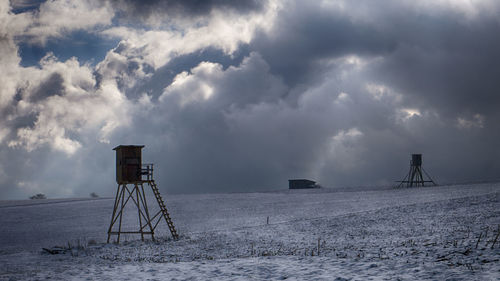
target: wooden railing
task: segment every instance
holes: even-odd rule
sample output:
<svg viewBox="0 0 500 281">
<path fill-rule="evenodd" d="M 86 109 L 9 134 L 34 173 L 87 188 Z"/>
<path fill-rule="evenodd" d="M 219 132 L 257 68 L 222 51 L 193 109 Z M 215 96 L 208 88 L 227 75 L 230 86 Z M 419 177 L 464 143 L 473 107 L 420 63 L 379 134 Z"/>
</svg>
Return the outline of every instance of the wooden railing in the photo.
<svg viewBox="0 0 500 281">
<path fill-rule="evenodd" d="M 141 170 L 141 174 L 142 180 L 149 181 L 153 180 L 154 165 L 152 163 L 150 164 L 142 164 Z"/>
</svg>

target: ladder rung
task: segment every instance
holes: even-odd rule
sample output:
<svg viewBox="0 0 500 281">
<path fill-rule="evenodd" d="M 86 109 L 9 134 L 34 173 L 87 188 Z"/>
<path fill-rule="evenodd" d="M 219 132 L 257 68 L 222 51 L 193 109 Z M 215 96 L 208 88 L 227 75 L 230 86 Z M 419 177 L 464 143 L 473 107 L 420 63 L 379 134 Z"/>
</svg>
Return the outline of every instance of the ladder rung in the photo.
<svg viewBox="0 0 500 281">
<path fill-rule="evenodd" d="M 152 188 L 154 194 L 156 198 L 160 208 L 163 216 L 166 222 L 173 237 L 176 239 L 179 237 L 171 219 L 158 188 L 154 180 L 152 180 L 148 182 Z"/>
</svg>

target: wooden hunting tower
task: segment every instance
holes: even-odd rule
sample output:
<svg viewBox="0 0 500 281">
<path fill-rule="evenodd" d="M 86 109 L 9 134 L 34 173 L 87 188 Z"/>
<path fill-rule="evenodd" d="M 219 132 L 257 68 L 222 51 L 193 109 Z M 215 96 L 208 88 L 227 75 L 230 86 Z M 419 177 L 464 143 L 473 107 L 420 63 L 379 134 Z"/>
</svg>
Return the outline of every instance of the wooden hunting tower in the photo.
<svg viewBox="0 0 500 281">
<path fill-rule="evenodd" d="M 142 177 L 141 173 L 142 165 L 142 151 L 143 145 L 121 145 L 112 149 L 116 151 L 116 180 L 118 184 L 122 184 L 133 183 L 141 181 Z"/>
<path fill-rule="evenodd" d="M 153 178 L 153 164 L 142 164 L 142 151 L 143 145 L 121 145 L 112 149 L 116 151 L 116 180 L 118 186 L 115 198 L 113 211 L 109 228 L 107 242 L 110 242 L 111 235 L 117 235 L 116 243 L 119 243 L 121 234 L 141 234 L 141 239 L 144 240 L 144 234 L 150 234 L 153 241 L 154 239 L 154 231 L 163 217 L 166 222 L 174 239 L 178 239 L 178 235 L 156 184 Z M 122 230 L 122 219 L 127 203 L 131 200 L 138 211 L 139 230 L 125 231 Z M 155 197 L 160 209 L 155 215 L 151 216 L 148 207 L 144 183 L 149 185 Z M 112 230 L 116 223 L 118 229 Z"/>
<path fill-rule="evenodd" d="M 412 154 L 412 158 L 410 162 L 410 169 L 408 173 L 402 181 L 397 181 L 400 182 L 399 187 L 414 187 L 425 186 L 425 183 L 431 183 L 435 186 L 437 185 L 431 178 L 427 172 L 423 169 L 422 164 L 422 154 Z M 423 173 L 427 176 L 428 180 L 424 180 Z"/>
</svg>

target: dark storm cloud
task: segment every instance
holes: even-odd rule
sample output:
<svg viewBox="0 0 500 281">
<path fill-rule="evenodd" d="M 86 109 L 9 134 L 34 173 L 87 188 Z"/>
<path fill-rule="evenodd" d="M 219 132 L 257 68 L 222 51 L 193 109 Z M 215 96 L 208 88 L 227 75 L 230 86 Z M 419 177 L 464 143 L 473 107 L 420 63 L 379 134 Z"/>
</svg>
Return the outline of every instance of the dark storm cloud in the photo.
<svg viewBox="0 0 500 281">
<path fill-rule="evenodd" d="M 400 33 L 409 33 L 421 38 L 418 42 L 412 42 L 406 39 L 402 41 L 397 51 L 393 53 L 373 71 L 373 78 L 381 80 L 407 93 L 409 102 L 417 105 L 438 108 L 447 115 L 462 111 L 470 113 L 479 112 L 488 113 L 495 109 L 499 103 L 500 80 L 496 78 L 500 75 L 499 63 L 500 59 L 500 36 L 494 36 L 500 29 L 500 23 L 496 20 L 488 18 L 480 19 L 471 23 L 464 23 L 459 17 L 445 21 L 436 23 L 436 29 L 434 34 L 425 33 L 420 30 L 430 29 L 425 21 L 412 23 L 413 28 L 400 31 Z"/>
<path fill-rule="evenodd" d="M 172 86 L 165 91 L 158 108 L 154 109 L 155 116 L 151 116 L 148 111 L 142 112 L 135 120 L 133 127 L 137 129 L 134 136 L 121 131 L 119 138 L 128 143 L 136 143 L 143 142 L 148 144 L 145 149 L 145 160 L 157 163 L 158 178 L 170 192 L 193 192 L 228 191 L 269 188 L 277 183 L 268 181 L 263 184 L 261 179 L 269 179 L 278 167 L 273 162 L 279 159 L 264 160 L 269 149 L 282 147 L 279 134 L 272 136 L 273 127 L 268 127 L 260 131 L 245 125 L 246 132 L 240 131 L 238 121 L 235 125 L 227 115 L 249 105 L 270 102 L 277 102 L 286 90 L 281 81 L 268 74 L 268 66 L 258 55 L 253 54 L 236 67 L 230 67 L 225 70 L 218 64 L 203 63 L 193 70 L 192 79 L 183 83 L 194 92 L 198 91 L 200 85 L 209 85 L 213 90 L 214 95 L 204 101 L 193 100 L 183 106 L 179 106 L 184 96 L 190 93 Z M 268 150 L 262 147 L 263 141 L 255 142 L 260 139 L 268 143 Z M 147 122 L 149 126 L 139 126 Z"/>
<path fill-rule="evenodd" d="M 354 22 L 348 13 L 343 11 L 323 9 L 313 2 L 305 1 L 300 1 L 280 12 L 271 32 L 258 33 L 251 43 L 251 48 L 261 53 L 271 66 L 273 72 L 283 76 L 288 84 L 308 83 L 307 79 L 312 79 L 322 76 L 327 70 L 318 60 L 339 57 L 344 55 L 353 54 L 361 56 L 381 55 L 386 54 L 394 50 L 397 43 L 396 38 L 390 36 L 373 25 Z"/>
<path fill-rule="evenodd" d="M 146 19 L 152 16 L 157 16 L 159 15 L 175 17 L 180 16 L 201 16 L 209 14 L 214 10 L 230 10 L 242 13 L 252 12 L 261 10 L 265 1 L 263 0 L 245 0 L 241 1 L 221 0 L 209 0 L 205 1 L 201 0 L 169 0 L 165 1 L 159 0 L 133 1 L 135 0 L 108 0 L 112 5 L 121 10 L 128 16 L 132 15 L 139 18 Z"/>
<path fill-rule="evenodd" d="M 31 102 L 37 102 L 45 99 L 51 96 L 56 95 L 63 95 L 64 91 L 64 85 L 63 87 L 64 80 L 61 74 L 57 73 L 53 73 L 44 81 L 37 86 L 32 92 L 30 96 Z"/>
<path fill-rule="evenodd" d="M 332 91 L 345 91 L 354 95 L 356 103 L 351 109 L 356 111 L 355 117 L 345 114 L 342 118 L 365 134 L 356 144 L 357 148 L 349 152 L 351 156 L 358 159 L 356 176 L 337 169 L 332 163 L 330 171 L 321 177 L 327 182 L 354 185 L 370 183 L 378 183 L 396 170 L 406 170 L 408 154 L 422 151 L 443 181 L 483 179 L 499 179 L 494 171 L 500 168 L 493 159 L 500 154 L 493 140 L 500 137 L 497 125 L 500 120 L 496 110 L 500 104 L 499 88 L 500 37 L 496 35 L 500 30 L 499 5 L 490 1 L 491 7 L 481 9 L 472 16 L 467 16 L 466 11 L 436 6 L 429 8 L 419 8 L 404 2 L 387 1 L 344 3 L 343 9 L 335 10 L 322 9 L 313 4 L 300 3 L 282 11 L 272 32 L 260 34 L 252 41 L 252 48 L 260 53 L 270 65 L 272 73 L 283 77 L 288 84 L 307 89 L 319 81 L 332 79 L 332 74 L 341 76 L 342 70 L 329 72 L 332 66 L 323 62 L 347 55 L 354 55 L 366 59 L 375 59 L 356 77 L 348 77 L 349 83 L 338 81 L 332 86 Z M 394 122 L 396 105 L 383 109 L 373 101 L 361 99 L 365 83 L 374 83 L 387 86 L 400 95 L 402 100 L 398 106 L 418 109 L 426 116 L 412 118 L 403 126 Z M 382 161 L 390 165 L 377 165 Z"/>
<path fill-rule="evenodd" d="M 10 4 L 14 13 L 19 13 L 32 10 L 37 8 L 46 0 L 10 0 Z"/>
<path fill-rule="evenodd" d="M 30 97 L 36 101 L 30 113 L 21 106 L 7 106 L 2 116 L 23 112 L 9 122 L 9 132 L 0 149 L 1 158 L 20 157 L 10 165 L 1 161 L 0 174 L 16 174 L 16 166 L 23 170 L 13 177 L 3 176 L 2 185 L 18 185 L 16 196 L 44 191 L 62 195 L 66 190 L 55 188 L 60 180 L 72 183 L 66 194 L 88 195 L 87 186 L 107 185 L 99 194 L 113 195 L 113 146 L 120 144 L 145 144 L 144 161 L 156 163 L 155 175 L 163 192 L 197 192 L 265 190 L 286 188 L 288 178 L 309 177 L 329 187 L 392 184 L 406 174 L 411 153 L 423 153 L 424 167 L 439 183 L 498 179 L 500 151 L 497 144 L 499 138 L 500 72 L 500 9 L 496 2 L 484 0 L 474 4 L 433 1 L 408 2 L 388 1 L 286 1 L 278 5 L 276 17 L 264 19 L 250 39 L 237 39 L 226 45 L 197 38 L 213 30 L 204 30 L 187 43 L 189 51 L 184 50 L 181 33 L 152 33 L 142 37 L 144 30 L 113 30 L 128 35 L 93 69 L 69 61 L 61 71 L 57 62 L 42 72 L 61 73 L 66 83 L 60 83 L 56 74 L 41 76 L 21 98 Z M 227 18 L 244 13 L 259 15 L 268 7 L 261 2 L 189 1 L 146 2 L 112 1 L 113 6 L 122 12 L 114 22 L 129 14 L 142 19 L 178 14 L 187 22 L 196 16 L 209 16 L 212 10 L 229 11 Z M 23 123 L 27 129 L 18 136 L 32 151 L 26 152 L 17 145 L 8 146 Z M 226 30 L 215 30 L 214 37 L 226 39 L 236 35 Z M 49 97 L 60 92 L 62 84 L 64 91 L 72 91 L 73 95 L 56 96 L 52 104 Z M 53 138 L 65 145 L 66 149 L 58 149 L 58 145 L 46 146 Z M 97 142 L 102 134 L 109 143 Z M 154 41 L 160 35 L 166 42 Z M 152 48 L 156 44 L 168 49 Z M 61 110 L 74 105 L 74 110 Z M 41 118 L 41 125 L 32 125 Z M 77 127 L 83 122 L 85 129 Z"/>
<path fill-rule="evenodd" d="M 326 160 L 323 170 L 317 171 L 317 177 L 328 185 L 388 184 L 406 172 L 409 154 L 423 152 L 428 166 L 443 182 L 480 179 L 498 179 L 495 172 L 500 166 L 491 160 L 499 154 L 493 140 L 500 137 L 496 125 L 500 120 L 493 110 L 500 104 L 498 69 L 498 39 L 499 23 L 495 16 L 499 12 L 496 4 L 489 10 L 480 10 L 475 16 L 466 17 L 463 11 L 456 11 L 448 7 L 420 8 L 400 2 L 378 2 L 348 3 L 343 10 L 328 10 L 309 3 L 298 3 L 281 11 L 271 32 L 258 33 L 249 48 L 259 53 L 269 65 L 271 74 L 283 78 L 289 89 L 282 94 L 289 97 L 282 100 L 285 104 L 294 105 L 293 99 L 303 97 L 308 90 L 331 80 L 322 101 L 343 91 L 349 93 L 352 102 L 343 114 L 333 114 L 341 108 L 323 112 L 323 117 L 308 123 L 303 115 L 294 121 L 293 105 L 291 116 L 277 122 L 281 107 L 269 103 L 269 118 L 257 119 L 242 125 L 238 135 L 241 139 L 241 149 L 251 152 L 242 154 L 229 144 L 224 152 L 209 154 L 219 144 L 230 139 L 225 130 L 214 134 L 216 138 L 194 131 L 189 134 L 189 148 L 202 140 L 207 151 L 196 153 L 201 158 L 188 162 L 201 176 L 222 174 L 241 164 L 248 172 L 230 173 L 251 186 L 267 183 L 275 187 L 286 178 L 301 174 L 314 175 L 311 171 L 325 152 L 330 138 L 340 131 L 355 127 L 363 134 L 357 140 L 340 145 L 332 157 Z M 351 54 L 370 62 L 356 74 L 348 72 L 347 78 L 341 78 L 346 69 L 328 61 L 342 58 Z M 384 85 L 397 95 L 401 101 L 371 99 L 365 86 L 369 83 Z M 221 121 L 202 117 L 197 125 L 186 123 L 188 128 L 208 127 Z M 420 112 L 415 116 L 397 117 L 404 108 L 416 109 Z M 188 150 L 180 149 L 186 156 L 176 155 L 174 163 L 184 163 Z M 223 186 L 214 179 L 204 181 L 207 186 Z M 322 118 L 332 121 L 332 127 L 322 126 Z M 346 170 L 342 162 L 353 162 L 353 168 Z M 298 146 L 286 150 L 287 145 L 297 140 Z M 220 163 L 246 161 L 226 166 Z M 260 167 L 272 173 L 257 173 Z M 247 108 L 257 106 L 252 102 L 246 102 Z M 360 10 L 371 11 L 366 14 L 356 14 Z M 227 155 L 240 155 L 230 161 Z M 275 130 L 265 129 L 270 122 Z M 267 111 L 254 113 L 266 116 Z M 251 156 L 265 160 L 261 163 Z M 212 165 L 199 166 L 207 161 Z M 222 158 L 214 163 L 209 160 Z M 282 130 L 291 126 L 293 130 Z M 300 140 L 305 134 L 308 138 Z"/>
<path fill-rule="evenodd" d="M 426 13 L 402 2 L 381 1 L 348 3 L 343 10 L 322 9 L 313 3 L 299 3 L 281 11 L 272 32 L 259 34 L 252 42 L 252 49 L 260 52 L 270 65 L 273 72 L 285 78 L 288 84 L 308 83 L 308 79 L 316 79 L 326 72 L 321 60 L 352 54 L 363 57 L 382 57 L 383 61 L 372 69 L 369 75 L 371 79 L 386 83 L 405 93 L 410 104 L 421 106 L 432 106 L 451 113 L 458 109 L 473 112 L 492 110 L 498 104 L 490 101 L 500 97 L 497 90 L 500 86 L 498 61 L 500 61 L 500 37 L 496 35 L 500 29 L 500 23 L 496 17 L 488 14 L 484 11 L 472 19 L 467 19 L 462 13 L 444 10 L 430 10 Z M 369 10 L 370 12 L 361 16 L 355 14 L 357 10 Z M 498 12 L 498 5 L 494 5 L 494 9 Z"/>
</svg>

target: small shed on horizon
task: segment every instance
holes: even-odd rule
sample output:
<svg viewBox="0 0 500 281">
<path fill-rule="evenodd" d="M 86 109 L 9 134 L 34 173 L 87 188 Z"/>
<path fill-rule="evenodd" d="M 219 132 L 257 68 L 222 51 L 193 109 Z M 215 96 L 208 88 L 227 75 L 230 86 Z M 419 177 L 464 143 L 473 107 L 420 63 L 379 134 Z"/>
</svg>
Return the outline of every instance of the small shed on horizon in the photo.
<svg viewBox="0 0 500 281">
<path fill-rule="evenodd" d="M 320 186 L 316 184 L 316 182 L 311 180 L 305 179 L 290 179 L 289 182 L 289 189 L 302 189 L 315 188 L 319 188 Z"/>
</svg>

